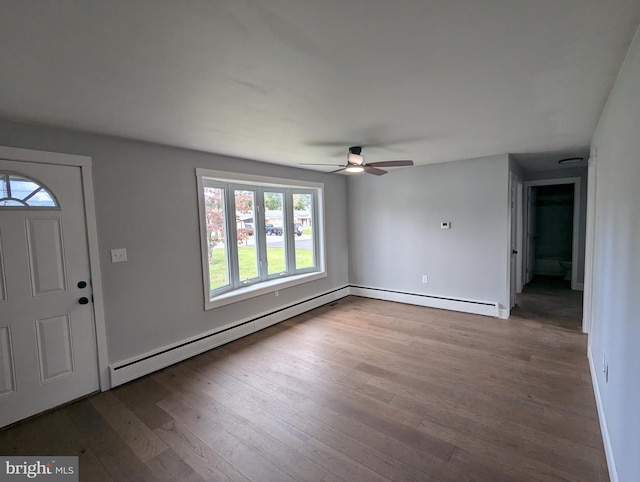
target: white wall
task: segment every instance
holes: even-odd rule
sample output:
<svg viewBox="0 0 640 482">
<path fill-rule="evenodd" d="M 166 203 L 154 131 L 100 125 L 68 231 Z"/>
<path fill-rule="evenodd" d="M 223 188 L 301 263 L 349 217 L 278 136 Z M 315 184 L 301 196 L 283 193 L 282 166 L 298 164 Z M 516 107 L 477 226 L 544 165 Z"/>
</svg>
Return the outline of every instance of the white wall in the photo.
<svg viewBox="0 0 640 482">
<path fill-rule="evenodd" d="M 593 309 L 593 324 L 590 341 L 590 354 L 600 402 L 602 428 L 605 432 L 605 442 L 610 440 L 609 462 L 614 471 L 612 479 L 623 482 L 640 480 L 640 320 L 638 303 L 640 296 L 640 30 L 636 36 L 598 125 L 592 143 L 592 149 L 597 149 L 596 204 L 593 279 L 594 284 Z M 609 366 L 608 384 L 602 369 L 604 353 Z"/>
<path fill-rule="evenodd" d="M 0 121 L 0 145 L 86 155 L 93 158 L 97 222 L 103 281 L 109 362 L 114 363 L 239 320 L 248 318 L 348 284 L 346 201 L 346 179 L 341 176 L 328 176 L 315 172 L 110 137 L 85 134 L 46 127 Z M 207 168 L 325 183 L 326 219 L 327 278 L 282 290 L 278 298 L 271 294 L 204 312 L 195 167 Z M 112 264 L 108 255 L 111 248 L 126 248 L 129 262 Z"/>
<path fill-rule="evenodd" d="M 499 302 L 502 309 L 508 309 L 509 301 L 508 276 L 509 164 L 508 155 L 397 169 L 382 177 L 368 176 L 349 177 L 348 192 L 350 265 L 350 282 L 355 285 L 414 293 L 495 302 Z M 440 230 L 441 221 L 451 221 L 451 230 Z M 428 275 L 428 284 L 423 284 L 420 277 L 424 274 Z"/>
</svg>

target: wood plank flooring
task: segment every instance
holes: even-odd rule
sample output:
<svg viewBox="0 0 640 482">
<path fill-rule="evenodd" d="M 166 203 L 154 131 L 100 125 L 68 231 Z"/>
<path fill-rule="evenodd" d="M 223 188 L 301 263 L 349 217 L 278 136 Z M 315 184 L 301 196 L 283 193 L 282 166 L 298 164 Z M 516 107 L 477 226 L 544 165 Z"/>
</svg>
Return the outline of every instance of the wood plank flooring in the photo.
<svg viewBox="0 0 640 482">
<path fill-rule="evenodd" d="M 0 455 L 79 455 L 81 480 L 277 481 L 582 481 L 606 481 L 608 475 L 586 356 L 586 337 L 570 329 L 521 316 L 503 320 L 355 297 L 348 297 L 110 391 L 71 404 L 0 432 Z"/>
</svg>

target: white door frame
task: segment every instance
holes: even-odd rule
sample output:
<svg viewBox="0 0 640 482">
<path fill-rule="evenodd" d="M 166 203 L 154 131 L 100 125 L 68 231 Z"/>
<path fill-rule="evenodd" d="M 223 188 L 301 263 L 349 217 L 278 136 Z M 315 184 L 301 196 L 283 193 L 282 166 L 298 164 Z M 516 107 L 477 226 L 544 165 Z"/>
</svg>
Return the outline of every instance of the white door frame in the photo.
<svg viewBox="0 0 640 482">
<path fill-rule="evenodd" d="M 517 248 L 518 244 L 518 240 L 517 236 L 518 230 L 518 220 L 520 216 L 518 214 L 518 176 L 513 172 L 511 172 L 509 186 L 509 204 L 510 208 L 509 213 L 509 261 L 508 265 L 509 273 L 508 277 L 509 281 L 509 310 L 513 309 L 516 303 L 517 285 L 517 274 L 518 252 Z"/>
<path fill-rule="evenodd" d="M 580 203 L 580 192 L 581 177 L 568 177 L 566 178 L 545 179 L 530 181 L 526 181 L 524 184 L 527 197 L 530 189 L 535 186 L 541 186 L 567 184 L 574 184 L 573 230 L 572 241 L 572 269 L 571 290 L 580 290 L 582 286 L 578 282 L 577 271 L 578 273 L 579 229 Z M 528 256 L 525 255 L 523 263 L 527 262 Z M 529 217 L 529 212 L 526 212 L 527 220 Z M 528 249 L 527 243 L 525 243 L 525 249 Z M 527 266 L 523 266 L 525 270 Z"/>
<path fill-rule="evenodd" d="M 525 186 L 524 191 L 525 202 L 524 209 L 524 216 L 526 220 L 523 236 L 523 253 L 524 257 L 523 262 L 523 284 L 525 285 L 531 281 L 534 277 L 535 251 L 535 227 L 537 212 L 535 208 L 532 209 L 536 202 L 537 194 L 532 188 Z"/>
<path fill-rule="evenodd" d="M 592 301 L 593 297 L 595 280 L 593 276 L 593 271 L 595 252 L 595 238 L 596 206 L 597 160 L 597 151 L 594 149 L 591 153 L 588 165 L 588 171 L 587 210 L 585 251 L 584 289 L 583 302 L 583 324 L 582 329 L 584 333 L 590 333 L 592 329 L 593 320 L 592 311 L 593 313 Z M 589 346 L 592 338 L 590 335 L 588 340 Z"/>
<path fill-rule="evenodd" d="M 96 338 L 99 386 L 102 391 L 108 390 L 110 386 L 108 367 L 108 357 L 105 319 L 99 253 L 92 174 L 92 159 L 87 156 L 75 155 L 10 147 L 0 146 L 0 159 L 23 162 L 80 167 L 81 171 L 82 185 L 86 226 L 93 299 L 92 303 Z"/>
<path fill-rule="evenodd" d="M 517 182 L 517 245 L 517 275 L 516 294 L 522 293 L 524 282 L 523 260 L 524 258 L 524 195 L 524 185 L 522 180 L 518 179 Z"/>
</svg>

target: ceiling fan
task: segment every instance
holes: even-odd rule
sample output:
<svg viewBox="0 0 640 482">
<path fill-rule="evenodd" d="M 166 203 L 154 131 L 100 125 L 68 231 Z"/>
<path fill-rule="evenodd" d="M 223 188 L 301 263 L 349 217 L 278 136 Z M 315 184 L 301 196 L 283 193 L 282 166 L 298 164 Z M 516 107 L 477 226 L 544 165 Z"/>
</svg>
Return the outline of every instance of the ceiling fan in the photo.
<svg viewBox="0 0 640 482">
<path fill-rule="evenodd" d="M 400 160 L 382 161 L 369 163 L 365 163 L 364 158 L 361 154 L 362 150 L 362 146 L 353 146 L 348 149 L 347 161 L 347 165 L 335 164 L 326 164 L 304 163 L 301 164 L 311 165 L 340 166 L 340 169 L 328 172 L 331 173 L 335 173 L 345 171 L 352 173 L 367 172 L 367 173 L 380 176 L 389 172 L 378 168 L 381 167 L 388 167 L 411 166 L 414 164 L 412 160 Z"/>
</svg>

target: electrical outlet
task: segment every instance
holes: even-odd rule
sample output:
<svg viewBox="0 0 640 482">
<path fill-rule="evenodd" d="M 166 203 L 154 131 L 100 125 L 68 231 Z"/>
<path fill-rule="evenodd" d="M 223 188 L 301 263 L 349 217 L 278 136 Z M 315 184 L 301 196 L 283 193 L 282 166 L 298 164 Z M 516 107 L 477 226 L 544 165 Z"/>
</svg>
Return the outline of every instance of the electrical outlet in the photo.
<svg viewBox="0 0 640 482">
<path fill-rule="evenodd" d="M 121 248 L 119 249 L 112 249 L 111 252 L 111 263 L 126 262 L 127 260 L 127 255 L 126 248 Z"/>
<path fill-rule="evenodd" d="M 423 284 L 427 284 L 428 282 L 428 276 L 426 275 L 422 275 L 422 282 Z"/>
</svg>

